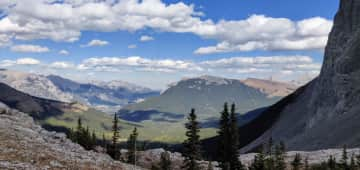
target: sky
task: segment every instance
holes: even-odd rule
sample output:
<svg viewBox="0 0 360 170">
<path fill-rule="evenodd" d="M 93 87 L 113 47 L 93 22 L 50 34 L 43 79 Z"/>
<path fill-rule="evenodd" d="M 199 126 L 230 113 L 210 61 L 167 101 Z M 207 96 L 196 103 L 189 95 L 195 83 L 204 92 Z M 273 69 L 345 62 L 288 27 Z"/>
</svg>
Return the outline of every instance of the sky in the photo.
<svg viewBox="0 0 360 170">
<path fill-rule="evenodd" d="M 339 0 L 303 0 L 299 1 L 277 0 L 189 0 L 182 1 L 172 0 L 14 0 L 0 0 L 0 68 L 10 69 L 47 75 L 55 74 L 79 81 L 99 80 L 104 81 L 121 80 L 156 89 L 164 89 L 169 84 L 185 77 L 191 77 L 203 75 L 210 75 L 240 79 L 251 77 L 268 79 L 272 78 L 280 81 L 301 80 L 308 80 L 319 74 L 323 58 L 324 48 L 333 23 L 333 19 L 339 4 Z"/>
</svg>

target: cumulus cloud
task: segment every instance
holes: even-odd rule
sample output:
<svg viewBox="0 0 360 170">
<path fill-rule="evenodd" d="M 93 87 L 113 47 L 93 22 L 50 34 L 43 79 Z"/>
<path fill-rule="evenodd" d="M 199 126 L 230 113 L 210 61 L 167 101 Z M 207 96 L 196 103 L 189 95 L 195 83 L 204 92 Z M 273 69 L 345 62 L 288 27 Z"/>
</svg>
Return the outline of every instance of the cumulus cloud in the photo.
<svg viewBox="0 0 360 170">
<path fill-rule="evenodd" d="M 321 64 L 314 62 L 312 58 L 308 56 L 259 56 L 257 57 L 240 57 L 224 58 L 216 60 L 212 60 L 204 61 L 199 63 L 202 67 L 208 70 L 212 70 L 230 72 L 243 74 L 246 73 L 265 73 L 274 75 L 281 74 L 292 75 L 290 74 L 307 73 L 317 74 L 321 68 Z"/>
<path fill-rule="evenodd" d="M 64 55 L 69 55 L 69 51 L 65 50 L 61 50 L 60 49 L 59 54 Z"/>
<path fill-rule="evenodd" d="M 208 47 L 202 47 L 195 51 L 196 54 L 206 54 L 235 51 L 268 50 L 307 50 L 320 49 L 324 48 L 332 23 L 331 21 L 318 17 L 305 19 L 300 21 L 293 21 L 286 18 L 274 18 L 261 15 L 253 15 L 248 18 L 241 20 L 222 20 L 215 22 L 210 19 L 204 19 L 204 13 L 195 10 L 194 5 L 190 5 L 180 2 L 167 4 L 159 0 L 122 0 L 118 1 L 110 0 L 99 1 L 95 0 L 65 0 L 61 3 L 56 0 L 48 0 L 44 1 L 34 0 L 14 0 L 0 5 L 0 8 L 7 8 L 5 16 L 0 21 L 0 45 L 4 45 L 9 44 L 12 39 L 30 40 L 33 39 L 50 39 L 56 41 L 61 41 L 72 42 L 79 39 L 82 31 L 99 31 L 104 32 L 124 30 L 131 32 L 147 28 L 168 32 L 185 33 L 191 33 L 204 38 L 215 39 L 219 43 Z"/>
<path fill-rule="evenodd" d="M 41 62 L 39 60 L 32 58 L 18 58 L 20 59 L 12 60 L 4 60 L 0 61 L 0 66 L 3 67 L 10 67 L 16 65 L 39 65 Z"/>
<path fill-rule="evenodd" d="M 237 73 L 241 74 L 250 73 L 264 73 L 273 74 L 289 72 L 294 73 L 302 73 L 307 72 L 311 73 L 318 72 L 322 64 L 314 62 L 312 58 L 308 56 L 274 56 L 242 57 L 223 58 L 215 60 L 209 60 L 198 62 L 181 60 L 161 59 L 150 59 L 137 56 L 133 56 L 131 57 L 95 57 L 87 59 L 77 66 L 78 69 L 85 70 L 91 70 L 115 72 L 121 70 L 149 71 L 164 72 L 197 72 L 205 74 L 208 73 Z"/>
<path fill-rule="evenodd" d="M 126 68 L 131 67 L 138 70 L 155 70 L 159 71 L 166 70 L 166 72 L 184 70 L 182 71 L 195 70 L 200 71 L 203 69 L 194 63 L 190 61 L 176 60 L 166 59 L 156 60 L 144 58 L 137 56 L 133 56 L 131 57 L 95 57 L 84 60 L 78 67 L 80 69 L 86 69 L 109 70 L 117 70 Z"/>
<path fill-rule="evenodd" d="M 10 47 L 11 51 L 17 52 L 28 53 L 40 53 L 49 52 L 50 50 L 46 47 L 35 45 L 30 45 L 25 44 L 21 45 L 17 45 Z"/>
<path fill-rule="evenodd" d="M 150 41 L 154 40 L 154 38 L 150 36 L 144 35 L 140 37 L 140 41 L 143 42 Z"/>
<path fill-rule="evenodd" d="M 56 61 L 58 62 L 54 62 L 49 65 L 51 67 L 49 68 L 62 69 L 66 69 L 75 68 L 75 65 L 73 63 L 61 61 Z"/>
<path fill-rule="evenodd" d="M 194 51 L 195 54 L 206 54 L 221 53 L 235 51 L 272 50 L 317 50 L 322 49 L 326 46 L 327 39 L 333 23 L 330 21 L 319 17 L 311 18 L 299 21 L 294 21 L 284 18 L 273 18 L 262 15 L 253 15 L 245 20 L 233 21 L 220 21 L 217 25 L 216 34 L 212 35 L 207 35 L 211 38 L 215 38 L 221 41 L 214 46 L 201 47 Z"/>
<path fill-rule="evenodd" d="M 128 45 L 129 50 L 130 49 L 134 49 L 137 48 L 137 45 L 135 44 L 132 44 Z"/>
<path fill-rule="evenodd" d="M 82 45 L 82 47 L 86 47 L 99 46 L 104 46 L 110 44 L 108 43 L 110 42 L 101 40 L 95 39 L 93 40 L 92 40 L 85 45 Z"/>
<path fill-rule="evenodd" d="M 16 60 L 16 64 L 21 65 L 36 65 L 40 64 L 40 61 L 36 59 L 32 58 L 21 58 Z"/>
</svg>

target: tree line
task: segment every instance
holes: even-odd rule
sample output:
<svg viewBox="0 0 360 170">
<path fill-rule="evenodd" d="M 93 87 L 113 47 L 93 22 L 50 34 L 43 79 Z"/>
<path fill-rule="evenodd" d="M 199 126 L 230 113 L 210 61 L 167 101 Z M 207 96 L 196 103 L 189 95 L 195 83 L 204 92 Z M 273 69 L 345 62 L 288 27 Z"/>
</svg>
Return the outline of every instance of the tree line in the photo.
<svg viewBox="0 0 360 170">
<path fill-rule="evenodd" d="M 308 158 L 302 158 L 300 154 L 296 154 L 294 158 L 290 163 L 286 163 L 285 159 L 286 155 L 286 147 L 284 142 L 280 142 L 276 145 L 271 137 L 267 143 L 260 146 L 252 162 L 248 167 L 242 164 L 240 160 L 239 145 L 239 134 L 235 103 L 229 107 L 226 102 L 220 114 L 217 145 L 217 154 L 218 166 L 223 170 L 285 170 L 289 169 L 294 170 L 360 170 L 360 155 L 353 155 L 349 156 L 345 147 L 344 147 L 341 160 L 337 160 L 331 155 L 328 160 L 318 164 L 309 165 Z M 113 118 L 112 133 L 111 141 L 105 139 L 104 133 L 101 141 L 97 140 L 95 131 L 90 132 L 89 128 L 82 125 L 82 121 L 79 117 L 76 129 L 71 129 L 68 136 L 71 140 L 79 144 L 88 150 L 95 149 L 96 146 L 102 146 L 106 153 L 110 155 L 113 159 L 136 165 L 137 159 L 136 153 L 140 149 L 137 141 L 139 134 L 135 126 L 127 141 L 126 145 L 127 151 L 126 155 L 121 156 L 119 138 L 120 140 L 120 128 L 118 115 L 116 113 Z M 196 116 L 195 109 L 191 109 L 187 117 L 187 123 L 185 123 L 186 132 L 185 133 L 186 138 L 183 143 L 182 153 L 184 157 L 183 165 L 180 167 L 185 170 L 200 170 L 205 168 L 200 166 L 199 161 L 203 160 L 199 133 L 201 128 Z M 161 153 L 159 162 L 152 165 L 151 170 L 171 170 L 173 165 L 170 156 L 170 152 L 166 151 Z M 210 160 L 206 170 L 213 170 L 214 167 Z"/>
</svg>

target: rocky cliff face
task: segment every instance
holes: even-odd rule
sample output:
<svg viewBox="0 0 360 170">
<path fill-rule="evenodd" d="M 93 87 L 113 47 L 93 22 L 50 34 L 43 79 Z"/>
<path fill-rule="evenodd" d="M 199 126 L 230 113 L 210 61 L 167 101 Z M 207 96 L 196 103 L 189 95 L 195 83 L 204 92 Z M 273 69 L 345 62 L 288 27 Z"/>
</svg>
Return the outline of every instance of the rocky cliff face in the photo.
<svg viewBox="0 0 360 170">
<path fill-rule="evenodd" d="M 271 136 L 278 141 L 285 141 L 286 145 L 291 149 L 310 150 L 335 147 L 341 147 L 342 145 L 355 146 L 360 146 L 360 53 L 360 0 L 341 0 L 339 10 L 335 17 L 334 26 L 330 34 L 328 43 L 325 52 L 323 67 L 320 76 L 316 79 L 308 84 L 295 99 L 279 108 L 281 111 L 277 113 L 279 117 L 266 132 L 254 141 L 242 149 L 242 151 L 248 151 L 267 140 Z"/>
<path fill-rule="evenodd" d="M 84 150 L 81 146 L 73 143 L 66 138 L 64 134 L 46 131 L 39 126 L 35 124 L 32 118 L 26 114 L 6 108 L 5 104 L 0 104 L 0 169 L 94 169 L 125 170 L 129 170 L 133 168 L 132 166 L 118 162 L 113 160 L 107 155 Z"/>
</svg>

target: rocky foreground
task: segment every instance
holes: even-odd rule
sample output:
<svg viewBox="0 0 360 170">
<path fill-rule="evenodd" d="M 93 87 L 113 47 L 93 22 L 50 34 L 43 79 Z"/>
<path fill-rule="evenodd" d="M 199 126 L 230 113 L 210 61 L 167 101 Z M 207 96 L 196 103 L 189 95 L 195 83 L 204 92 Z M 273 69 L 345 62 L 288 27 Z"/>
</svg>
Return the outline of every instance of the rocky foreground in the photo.
<svg viewBox="0 0 360 170">
<path fill-rule="evenodd" d="M 133 170 L 134 166 L 115 161 L 105 154 L 84 150 L 80 145 L 72 143 L 64 134 L 60 133 L 50 132 L 43 129 L 38 125 L 36 125 L 31 117 L 21 112 L 11 109 L 0 103 L 0 169 L 72 169 L 91 169 L 108 170 Z M 308 158 L 309 164 L 318 164 L 329 159 L 330 155 L 334 156 L 336 160 L 340 160 L 342 155 L 342 148 L 337 149 L 331 149 L 308 152 L 300 151 L 291 151 L 286 153 L 286 162 L 291 162 L 297 152 L 304 158 Z M 163 149 L 154 149 L 150 150 L 138 152 L 137 166 L 135 170 L 150 169 L 152 165 L 156 165 L 160 162 L 160 154 L 166 151 Z M 180 170 L 184 159 L 180 153 L 169 153 L 173 170 Z M 255 153 L 242 154 L 240 158 L 242 163 L 248 166 L 252 163 Z M 348 156 L 360 154 L 360 149 L 348 149 Z M 203 170 L 208 168 L 208 162 L 204 161 L 199 162 Z M 212 162 L 213 167 L 217 165 L 217 162 Z M 219 168 L 214 167 L 215 170 Z"/>
<path fill-rule="evenodd" d="M 5 107 L 3 104 L 0 108 L 0 169 L 24 169 L 28 170 L 35 169 L 73 169 L 114 170 L 129 170 L 134 168 L 132 166 L 113 160 L 107 155 L 84 150 L 80 145 L 72 143 L 64 134 L 46 131 L 39 126 L 35 124 L 32 118 L 26 114 L 10 109 L 1 109 Z"/>
</svg>

